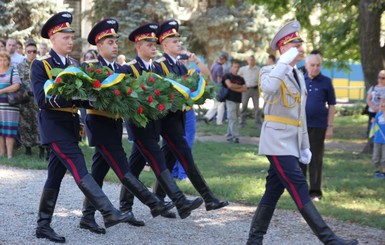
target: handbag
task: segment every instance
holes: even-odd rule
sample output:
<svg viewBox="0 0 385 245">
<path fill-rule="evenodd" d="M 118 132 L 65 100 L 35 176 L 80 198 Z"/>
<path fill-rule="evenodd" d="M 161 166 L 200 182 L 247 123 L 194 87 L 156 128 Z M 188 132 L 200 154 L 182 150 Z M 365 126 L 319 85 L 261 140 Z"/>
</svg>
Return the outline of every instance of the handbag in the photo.
<svg viewBox="0 0 385 245">
<path fill-rule="evenodd" d="M 10 106 L 14 106 L 27 103 L 30 101 L 30 94 L 28 90 L 27 86 L 22 83 L 19 89 L 17 91 L 8 93 L 7 96 L 8 98 L 8 102 Z M 11 72 L 10 83 L 10 85 L 14 84 L 12 82 L 13 70 L 12 68 Z"/>
<path fill-rule="evenodd" d="M 221 83 L 219 86 L 220 86 L 220 88 L 219 92 L 217 96 L 217 101 L 221 102 L 225 102 L 227 98 L 229 91 L 230 90 Z"/>
</svg>

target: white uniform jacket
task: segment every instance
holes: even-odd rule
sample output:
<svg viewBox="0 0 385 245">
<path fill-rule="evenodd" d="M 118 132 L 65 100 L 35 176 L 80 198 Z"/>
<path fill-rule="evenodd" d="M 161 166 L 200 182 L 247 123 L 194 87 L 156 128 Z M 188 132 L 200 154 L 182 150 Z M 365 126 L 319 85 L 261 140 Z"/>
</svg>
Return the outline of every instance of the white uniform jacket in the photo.
<svg viewBox="0 0 385 245">
<path fill-rule="evenodd" d="M 305 109 L 307 93 L 304 78 L 302 72 L 295 68 L 300 86 L 295 79 L 292 67 L 283 63 L 279 62 L 274 66 L 269 66 L 263 67 L 261 74 L 260 87 L 262 91 L 265 102 L 264 109 L 265 118 L 261 131 L 259 147 L 259 154 L 264 155 L 291 155 L 296 157 L 300 157 L 300 150 L 310 148 L 307 129 Z"/>
</svg>

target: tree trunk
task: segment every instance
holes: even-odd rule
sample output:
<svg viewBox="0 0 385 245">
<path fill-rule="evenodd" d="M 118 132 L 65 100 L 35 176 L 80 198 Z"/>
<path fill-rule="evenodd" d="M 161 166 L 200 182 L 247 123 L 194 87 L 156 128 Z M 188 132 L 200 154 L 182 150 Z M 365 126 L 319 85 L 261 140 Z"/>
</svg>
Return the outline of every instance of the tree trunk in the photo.
<svg viewBox="0 0 385 245">
<path fill-rule="evenodd" d="M 381 15 L 381 11 L 376 9 L 372 10 L 368 7 L 377 0 L 360 0 L 359 9 L 359 31 L 361 62 L 363 70 L 365 82 L 367 88 L 373 85 L 377 85 L 377 78 L 378 72 L 384 68 L 384 58 L 385 60 L 384 47 L 380 47 L 380 39 Z"/>
</svg>

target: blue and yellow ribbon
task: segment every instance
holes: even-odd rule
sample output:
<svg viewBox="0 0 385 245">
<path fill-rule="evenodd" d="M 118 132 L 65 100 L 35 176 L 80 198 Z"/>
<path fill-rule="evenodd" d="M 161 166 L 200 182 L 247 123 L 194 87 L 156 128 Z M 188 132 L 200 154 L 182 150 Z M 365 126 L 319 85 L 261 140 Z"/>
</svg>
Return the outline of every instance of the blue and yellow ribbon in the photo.
<svg viewBox="0 0 385 245">
<path fill-rule="evenodd" d="M 191 69 L 188 72 L 189 75 L 194 75 L 196 72 L 199 76 L 199 78 L 198 87 L 196 91 L 190 93 L 190 96 L 193 101 L 196 101 L 203 96 L 204 92 L 205 92 L 206 82 L 202 76 L 201 77 L 200 72 L 199 70 Z"/>
<path fill-rule="evenodd" d="M 125 76 L 125 74 L 121 73 L 113 73 L 113 74 L 109 76 L 104 80 L 101 83 L 101 88 L 106 88 L 114 85 L 122 81 Z"/>
</svg>

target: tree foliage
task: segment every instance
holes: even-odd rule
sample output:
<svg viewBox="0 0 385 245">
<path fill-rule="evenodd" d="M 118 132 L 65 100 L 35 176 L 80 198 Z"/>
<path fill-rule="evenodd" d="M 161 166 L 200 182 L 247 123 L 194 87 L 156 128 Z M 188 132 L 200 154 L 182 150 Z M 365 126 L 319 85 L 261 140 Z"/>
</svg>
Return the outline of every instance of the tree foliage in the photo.
<svg viewBox="0 0 385 245">
<path fill-rule="evenodd" d="M 56 1 L 50 0 L 7 0 L 3 1 L 0 1 L 0 12 L 2 13 L 0 16 L 0 38 L 15 37 L 21 41 L 25 41 L 27 39 L 32 38 L 36 40 L 41 39 L 40 34 L 41 27 L 50 16 L 58 11 Z"/>
</svg>

